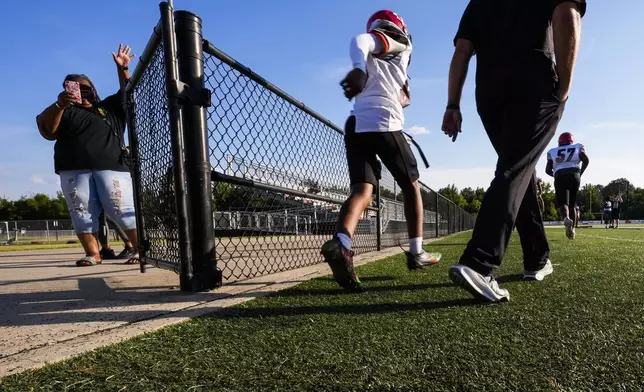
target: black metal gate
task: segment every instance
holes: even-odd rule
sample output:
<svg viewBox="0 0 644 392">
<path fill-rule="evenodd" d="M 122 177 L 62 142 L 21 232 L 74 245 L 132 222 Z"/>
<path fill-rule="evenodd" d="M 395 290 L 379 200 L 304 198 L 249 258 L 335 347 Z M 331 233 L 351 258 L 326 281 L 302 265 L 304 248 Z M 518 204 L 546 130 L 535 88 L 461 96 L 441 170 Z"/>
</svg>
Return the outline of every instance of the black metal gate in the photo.
<svg viewBox="0 0 644 392">
<path fill-rule="evenodd" d="M 128 124 L 134 167 L 135 199 L 141 251 L 142 272 L 150 264 L 175 271 L 180 275 L 181 290 L 192 291 L 212 289 L 227 281 L 243 279 L 322 262 L 319 248 L 334 232 L 339 208 L 350 191 L 344 148 L 343 130 L 226 54 L 202 38 L 201 19 L 188 11 L 173 11 L 167 3 L 160 3 L 161 17 L 128 84 Z M 372 205 L 365 212 L 356 230 L 354 247 L 359 254 L 408 242 L 402 195 L 389 172 L 384 171 Z M 469 229 L 475 224 L 473 217 L 425 185 L 420 184 L 424 205 L 424 237 L 431 238 Z"/>
</svg>

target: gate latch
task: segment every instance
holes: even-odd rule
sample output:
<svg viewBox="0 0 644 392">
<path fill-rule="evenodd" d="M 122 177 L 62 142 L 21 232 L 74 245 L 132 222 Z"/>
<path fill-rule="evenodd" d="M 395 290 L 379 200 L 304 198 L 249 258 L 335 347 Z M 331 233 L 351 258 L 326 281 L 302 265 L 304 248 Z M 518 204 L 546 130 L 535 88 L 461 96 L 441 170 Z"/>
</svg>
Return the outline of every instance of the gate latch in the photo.
<svg viewBox="0 0 644 392">
<path fill-rule="evenodd" d="M 184 104 L 193 105 L 197 105 L 203 107 L 212 107 L 212 92 L 207 88 L 194 88 L 178 80 L 172 85 L 172 96 L 176 98 Z"/>
</svg>

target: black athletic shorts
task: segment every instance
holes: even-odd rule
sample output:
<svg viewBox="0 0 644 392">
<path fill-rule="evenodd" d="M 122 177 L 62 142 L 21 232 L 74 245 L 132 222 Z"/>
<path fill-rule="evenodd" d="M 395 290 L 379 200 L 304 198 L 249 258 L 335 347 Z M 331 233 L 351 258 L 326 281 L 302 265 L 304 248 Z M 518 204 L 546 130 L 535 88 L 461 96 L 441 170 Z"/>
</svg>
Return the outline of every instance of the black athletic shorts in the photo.
<svg viewBox="0 0 644 392">
<path fill-rule="evenodd" d="M 562 170 L 555 173 L 555 196 L 557 205 L 560 206 L 567 205 L 571 207 L 575 205 L 577 193 L 580 187 L 580 175 L 579 171 Z"/>
<path fill-rule="evenodd" d="M 419 179 L 419 173 L 415 157 L 402 131 L 390 132 L 373 132 L 355 133 L 356 121 L 355 116 L 350 116 L 347 120 L 345 126 L 345 144 L 351 185 L 362 183 L 367 183 L 377 186 L 378 181 L 381 177 L 381 165 L 376 157 L 377 155 L 390 172 L 402 190 L 408 189 L 413 183 Z"/>
<path fill-rule="evenodd" d="M 620 217 L 620 208 L 613 208 L 612 211 L 612 219 L 619 219 Z"/>
</svg>

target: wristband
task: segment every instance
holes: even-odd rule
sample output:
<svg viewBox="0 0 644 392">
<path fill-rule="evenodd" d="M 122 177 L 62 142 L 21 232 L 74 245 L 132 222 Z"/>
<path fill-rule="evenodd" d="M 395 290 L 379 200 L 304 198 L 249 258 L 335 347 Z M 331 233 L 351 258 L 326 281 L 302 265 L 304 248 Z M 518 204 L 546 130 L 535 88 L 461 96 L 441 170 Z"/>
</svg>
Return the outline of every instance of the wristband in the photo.
<svg viewBox="0 0 644 392">
<path fill-rule="evenodd" d="M 447 110 L 460 110 L 460 106 L 457 104 L 448 104 L 447 106 Z"/>
<path fill-rule="evenodd" d="M 63 110 L 64 108 L 59 105 L 57 101 L 55 102 L 55 106 L 59 109 Z"/>
<path fill-rule="evenodd" d="M 124 71 L 130 70 L 129 69 L 129 67 L 127 66 L 122 66 L 124 67 L 119 66 L 119 70 L 120 69 Z"/>
</svg>

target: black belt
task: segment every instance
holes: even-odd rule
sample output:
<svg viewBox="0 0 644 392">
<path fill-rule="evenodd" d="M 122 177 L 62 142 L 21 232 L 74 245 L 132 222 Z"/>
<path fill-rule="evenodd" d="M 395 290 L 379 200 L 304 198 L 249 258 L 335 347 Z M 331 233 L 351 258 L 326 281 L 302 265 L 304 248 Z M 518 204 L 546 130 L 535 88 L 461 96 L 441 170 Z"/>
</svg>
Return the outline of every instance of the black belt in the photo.
<svg viewBox="0 0 644 392">
<path fill-rule="evenodd" d="M 430 166 L 419 144 L 414 140 L 412 136 L 407 133 L 403 131 L 403 134 L 407 136 L 411 141 L 417 149 L 420 155 L 422 160 L 426 167 L 427 168 L 431 167 Z"/>
</svg>

